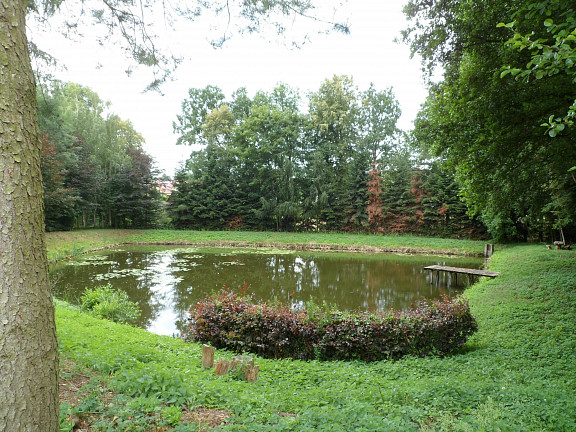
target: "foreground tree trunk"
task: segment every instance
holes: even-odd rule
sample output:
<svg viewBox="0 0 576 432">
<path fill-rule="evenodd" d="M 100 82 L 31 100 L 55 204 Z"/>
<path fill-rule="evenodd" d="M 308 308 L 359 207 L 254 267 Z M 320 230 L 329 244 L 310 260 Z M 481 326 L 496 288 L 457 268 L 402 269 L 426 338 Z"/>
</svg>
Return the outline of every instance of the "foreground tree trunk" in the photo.
<svg viewBox="0 0 576 432">
<path fill-rule="evenodd" d="M 50 293 L 46 252 L 44 240 L 43 197 L 40 164 L 40 142 L 37 138 L 36 101 L 34 78 L 30 63 L 25 28 L 26 0 L 0 0 L 0 431 L 58 432 L 58 357 L 53 305 Z"/>
</svg>

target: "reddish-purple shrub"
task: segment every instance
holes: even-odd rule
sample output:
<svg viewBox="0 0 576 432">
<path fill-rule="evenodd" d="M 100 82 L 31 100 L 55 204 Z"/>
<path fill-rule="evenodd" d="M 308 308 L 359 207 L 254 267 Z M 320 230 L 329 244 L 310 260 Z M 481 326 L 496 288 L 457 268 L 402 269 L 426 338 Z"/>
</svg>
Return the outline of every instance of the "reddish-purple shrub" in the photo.
<svg viewBox="0 0 576 432">
<path fill-rule="evenodd" d="M 308 320 L 305 311 L 296 311 L 287 306 L 278 304 L 272 305 L 262 302 L 253 302 L 253 297 L 237 293 L 223 289 L 220 293 L 196 304 L 190 311 L 190 323 L 184 335 L 184 339 L 199 341 L 211 344 L 217 348 L 224 348 L 239 352 L 251 352 L 267 358 L 285 358 L 289 357 L 303 359 L 314 358 L 314 347 L 317 335 L 317 326 Z"/>
<path fill-rule="evenodd" d="M 424 356 L 429 354 L 442 356 L 465 344 L 467 337 L 476 331 L 477 325 L 470 312 L 467 301 L 461 297 L 420 303 L 412 310 L 405 312 L 389 311 L 375 314 L 363 313 L 326 313 L 320 317 L 305 310 L 295 310 L 286 305 L 254 302 L 252 296 L 223 289 L 220 293 L 207 298 L 190 309 L 190 322 L 184 334 L 184 339 L 208 343 L 218 348 L 224 348 L 239 352 L 249 352 L 268 358 L 281 358 L 337 360 L 352 360 L 375 361 L 388 358 L 398 358 L 404 355 Z"/>
</svg>

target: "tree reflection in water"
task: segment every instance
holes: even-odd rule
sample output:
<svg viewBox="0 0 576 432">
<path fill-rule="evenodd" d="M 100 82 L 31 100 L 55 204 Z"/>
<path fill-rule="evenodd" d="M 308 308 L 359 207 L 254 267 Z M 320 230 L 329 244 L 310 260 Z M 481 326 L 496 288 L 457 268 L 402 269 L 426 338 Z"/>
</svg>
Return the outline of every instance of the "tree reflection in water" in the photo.
<svg viewBox="0 0 576 432">
<path fill-rule="evenodd" d="M 61 264 L 52 269 L 56 296 L 76 303 L 85 289 L 109 282 L 116 288 L 124 289 L 133 301 L 137 301 L 142 310 L 141 326 L 159 334 L 178 335 L 186 319 L 188 309 L 208 294 L 224 287 L 234 288 L 246 282 L 257 299 L 289 302 L 295 305 L 302 305 L 312 298 L 317 302 L 327 301 L 342 310 L 363 310 L 406 309 L 421 299 L 456 295 L 463 287 L 454 287 L 448 276 L 442 275 L 439 285 L 431 284 L 430 274 L 422 268 L 434 264 L 473 268 L 482 268 L 483 260 L 479 258 L 459 258 L 424 255 L 406 256 L 392 254 L 336 253 L 316 253 L 254 249 L 179 248 L 151 246 L 133 246 L 115 250 L 102 251 L 83 257 L 75 262 Z"/>
</svg>

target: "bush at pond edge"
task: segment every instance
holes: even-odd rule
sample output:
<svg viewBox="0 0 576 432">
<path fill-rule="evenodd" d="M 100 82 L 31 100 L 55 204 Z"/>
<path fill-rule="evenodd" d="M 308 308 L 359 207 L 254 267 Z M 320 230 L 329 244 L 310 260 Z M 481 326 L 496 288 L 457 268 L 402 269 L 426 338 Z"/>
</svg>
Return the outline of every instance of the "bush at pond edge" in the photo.
<svg viewBox="0 0 576 432">
<path fill-rule="evenodd" d="M 250 352 L 266 358 L 280 358 L 334 360 L 353 360 L 374 361 L 411 355 L 417 356 L 434 355 L 443 356 L 464 345 L 468 337 L 477 330 L 477 324 L 470 312 L 468 302 L 462 297 L 448 298 L 438 301 L 426 301 L 418 303 L 415 308 L 405 312 L 389 311 L 378 313 L 347 313 L 316 308 L 312 311 L 304 309 L 293 309 L 288 305 L 277 303 L 254 302 L 253 296 L 224 289 L 218 293 L 208 297 L 191 308 L 189 323 L 183 333 L 184 339 L 210 344 L 217 348 L 241 352 Z"/>
<path fill-rule="evenodd" d="M 141 311 L 137 303 L 131 301 L 127 293 L 121 290 L 115 289 L 109 284 L 85 290 L 81 298 L 81 309 L 99 318 L 108 319 L 115 322 L 132 325 L 136 323 L 141 314 Z"/>
</svg>

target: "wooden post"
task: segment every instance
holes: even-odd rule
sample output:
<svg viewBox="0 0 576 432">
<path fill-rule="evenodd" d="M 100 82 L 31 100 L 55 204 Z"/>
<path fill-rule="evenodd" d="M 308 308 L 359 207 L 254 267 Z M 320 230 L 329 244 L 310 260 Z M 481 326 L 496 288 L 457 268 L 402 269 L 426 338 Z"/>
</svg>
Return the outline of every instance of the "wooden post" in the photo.
<svg viewBox="0 0 576 432">
<path fill-rule="evenodd" d="M 214 358 L 215 348 L 207 345 L 203 345 L 202 352 L 202 366 L 206 368 L 212 368 L 214 364 Z"/>
<path fill-rule="evenodd" d="M 221 359 L 216 363 L 215 374 L 216 375 L 225 375 L 230 369 L 231 365 L 230 361 L 229 361 L 225 359 Z"/>
<path fill-rule="evenodd" d="M 484 251 L 484 258 L 490 258 L 492 255 L 494 251 L 494 245 L 492 244 L 485 244 Z"/>
<path fill-rule="evenodd" d="M 239 367 L 246 366 L 244 365 L 254 366 L 254 359 L 249 356 L 246 356 L 243 355 L 239 356 L 235 356 L 233 360 L 230 367 L 230 370 L 234 371 L 235 370 Z"/>
<path fill-rule="evenodd" d="M 232 361 L 230 365 L 230 371 L 235 371 L 240 365 L 241 367 L 241 360 L 238 359 L 238 357 L 235 357 Z"/>
<path fill-rule="evenodd" d="M 251 364 L 247 364 L 245 365 L 244 366 L 244 375 L 247 382 L 254 382 L 258 379 L 259 366 L 249 365 Z"/>
</svg>

